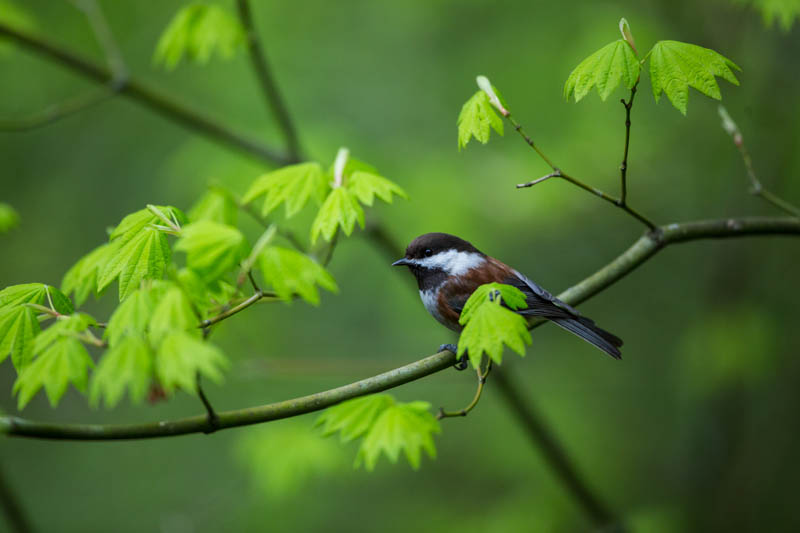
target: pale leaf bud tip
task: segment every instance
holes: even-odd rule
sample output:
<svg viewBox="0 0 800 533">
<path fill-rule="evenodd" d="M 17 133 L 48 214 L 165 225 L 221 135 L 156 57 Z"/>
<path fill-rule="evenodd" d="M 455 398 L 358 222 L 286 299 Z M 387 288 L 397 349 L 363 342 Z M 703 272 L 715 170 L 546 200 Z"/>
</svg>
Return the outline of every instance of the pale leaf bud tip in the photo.
<svg viewBox="0 0 800 533">
<path fill-rule="evenodd" d="M 718 105 L 718 111 L 719 115 L 722 121 L 721 125 L 724 130 L 736 140 L 737 135 L 741 138 L 738 127 L 728 113 L 726 109 L 723 105 Z"/>
<path fill-rule="evenodd" d="M 344 175 L 344 171 L 349 155 L 349 149 L 342 147 L 338 150 L 334 165 L 334 177 L 333 188 L 338 188 L 342 186 Z"/>
<path fill-rule="evenodd" d="M 637 55 L 639 54 L 635 46 L 635 42 L 628 21 L 624 17 L 619 20 L 619 29 L 623 39 L 628 43 Z"/>
<path fill-rule="evenodd" d="M 487 95 L 491 104 L 504 116 L 508 116 L 509 112 L 504 108 L 489 80 L 486 76 L 480 75 L 476 78 L 478 87 Z"/>
</svg>

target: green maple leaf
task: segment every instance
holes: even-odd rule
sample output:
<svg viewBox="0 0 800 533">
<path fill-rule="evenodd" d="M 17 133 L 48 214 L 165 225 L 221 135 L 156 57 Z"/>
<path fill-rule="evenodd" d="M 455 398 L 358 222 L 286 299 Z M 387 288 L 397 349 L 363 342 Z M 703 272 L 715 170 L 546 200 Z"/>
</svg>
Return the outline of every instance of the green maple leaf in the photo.
<svg viewBox="0 0 800 533">
<path fill-rule="evenodd" d="M 115 309 L 110 318 L 104 333 L 104 337 L 112 348 L 117 345 L 120 340 L 127 336 L 141 336 L 145 334 L 157 302 L 167 290 L 160 286 L 155 288 L 149 287 L 139 289 L 133 292 Z"/>
<path fill-rule="evenodd" d="M 151 341 L 156 345 L 162 342 L 163 338 L 174 331 L 191 331 L 194 335 L 199 335 L 198 320 L 194 312 L 189 299 L 181 288 L 173 285 L 160 297 L 151 315 L 148 328 Z"/>
<path fill-rule="evenodd" d="M 633 49 L 626 41 L 619 39 L 605 46 L 582 61 L 570 74 L 565 84 L 564 91 L 565 99 L 569 100 L 572 95 L 577 103 L 590 92 L 592 88 L 596 87 L 601 100 L 605 101 L 610 94 L 622 83 L 630 90 L 639 79 L 640 63 Z"/>
<path fill-rule="evenodd" d="M 0 309 L 11 308 L 30 303 L 30 304 L 47 305 L 49 308 L 51 303 L 54 310 L 62 314 L 70 314 L 74 312 L 74 308 L 69 298 L 56 288 L 42 283 L 30 283 L 10 286 L 0 291 Z"/>
<path fill-rule="evenodd" d="M 499 134 L 503 136 L 503 120 L 498 116 L 485 91 L 479 90 L 463 105 L 457 121 L 458 129 L 458 146 L 459 150 L 467 145 L 472 137 L 484 144 L 488 142 L 492 128 Z"/>
<path fill-rule="evenodd" d="M 229 365 L 228 360 L 222 352 L 208 341 L 203 341 L 183 331 L 174 330 L 168 333 L 161 342 L 157 352 L 155 368 L 159 381 L 168 394 L 178 388 L 190 393 L 195 393 L 197 384 L 196 377 L 199 374 L 219 384 L 223 378 L 222 373 Z"/>
<path fill-rule="evenodd" d="M 253 183 L 243 198 L 243 203 L 247 204 L 260 197 L 264 197 L 261 212 L 265 217 L 283 202 L 285 205 L 286 218 L 290 218 L 299 212 L 312 197 L 321 202 L 328 187 L 321 166 L 314 162 L 307 162 L 284 167 L 261 176 Z"/>
<path fill-rule="evenodd" d="M 394 194 L 408 200 L 408 196 L 403 189 L 391 181 L 381 176 L 371 172 L 359 171 L 355 171 L 347 178 L 346 183 L 347 188 L 355 195 L 362 204 L 369 206 L 373 205 L 375 196 L 388 203 L 392 203 L 392 195 Z"/>
<path fill-rule="evenodd" d="M 236 201 L 232 194 L 221 187 L 215 186 L 210 186 L 200 199 L 196 202 L 188 212 L 187 216 L 190 222 L 197 222 L 203 220 L 208 220 L 232 226 L 236 225 L 238 214 L 238 209 Z"/>
<path fill-rule="evenodd" d="M 320 297 L 316 287 L 318 285 L 332 292 L 337 292 L 338 288 L 335 281 L 326 269 L 304 254 L 291 249 L 274 246 L 269 246 L 263 250 L 259 257 L 258 263 L 265 281 L 272 286 L 279 298 L 289 302 L 296 293 L 312 305 L 319 305 Z"/>
<path fill-rule="evenodd" d="M 232 57 L 237 49 L 244 41 L 245 33 L 238 20 L 224 8 L 214 4 L 194 3 L 180 9 L 170 22 L 159 39 L 153 59 L 154 63 L 162 65 L 168 70 L 176 68 L 184 56 L 197 63 L 206 64 L 214 53 L 225 59 Z"/>
<path fill-rule="evenodd" d="M 72 293 L 74 297 L 76 306 L 80 307 L 92 293 L 99 297 L 97 280 L 99 271 L 103 269 L 108 259 L 108 254 L 110 247 L 107 243 L 96 248 L 76 262 L 65 274 L 61 284 L 61 290 L 66 294 Z"/>
<path fill-rule="evenodd" d="M 119 285 L 119 296 L 120 302 L 138 288 L 144 279 L 158 279 L 162 277 L 170 260 L 171 252 L 165 235 L 156 226 L 164 222 L 149 209 L 143 209 L 125 217 L 111 234 L 107 261 L 102 271 L 98 270 L 97 290 L 101 291 L 117 278 Z M 155 208 L 176 222 L 185 221 L 185 215 L 175 208 L 159 206 Z"/>
<path fill-rule="evenodd" d="M 0 363 L 10 354 L 15 369 L 19 372 L 29 364 L 32 358 L 34 337 L 41 331 L 34 309 L 24 306 L 0 308 Z"/>
<path fill-rule="evenodd" d="M 430 403 L 417 401 L 408 403 L 396 403 L 383 410 L 364 437 L 356 459 L 356 467 L 363 462 L 368 472 L 373 470 L 381 454 L 385 454 L 391 463 L 396 463 L 402 451 L 413 469 L 418 469 L 421 462 L 421 453 L 424 449 L 431 458 L 435 458 L 436 452 L 433 435 L 441 431 L 439 423 L 429 411 Z"/>
<path fill-rule="evenodd" d="M 76 334 L 84 330 L 95 321 L 86 314 L 76 314 L 65 320 L 60 320 L 34 339 L 34 360 L 21 370 L 13 387 L 13 392 L 18 398 L 18 408 L 22 410 L 43 386 L 52 407 L 57 405 L 71 382 L 80 392 L 85 392 L 88 381 L 88 369 L 93 367 L 93 363 L 83 344 L 76 338 Z"/>
<path fill-rule="evenodd" d="M 237 228 L 209 220 L 203 220 L 184 226 L 174 249 L 187 252 L 187 266 L 197 272 L 205 281 L 212 281 L 219 278 L 236 267 L 246 252 L 246 244 L 244 236 Z"/>
<path fill-rule="evenodd" d="M 460 316 L 459 323 L 465 326 L 460 335 L 458 346 L 458 357 L 467 352 L 473 367 L 478 368 L 484 353 L 494 361 L 501 364 L 503 351 L 506 345 L 521 355 L 525 356 L 525 345 L 532 342 L 525 318 L 502 305 L 503 304 L 514 310 L 527 307 L 524 294 L 517 288 L 507 285 L 493 283 L 480 286 L 468 299 Z"/>
<path fill-rule="evenodd" d="M 348 237 L 352 232 L 357 221 L 362 229 L 364 228 L 364 212 L 357 199 L 346 187 L 339 187 L 331 190 L 312 224 L 311 233 L 311 241 L 313 245 L 321 234 L 326 241 L 331 241 L 339 226 Z"/>
<path fill-rule="evenodd" d="M 685 115 L 687 111 L 688 95 L 688 88 L 693 87 L 709 97 L 720 100 L 721 94 L 715 76 L 719 76 L 735 85 L 740 85 L 732 70 L 741 70 L 735 63 L 713 50 L 690 44 L 669 40 L 657 42 L 648 54 L 650 59 L 650 74 L 654 98 L 658 101 L 662 92 L 666 93 L 672 105 Z"/>
<path fill-rule="evenodd" d="M 153 377 L 153 359 L 149 346 L 141 336 L 133 334 L 126 334 L 113 345 L 102 357 L 93 375 L 89 391 L 89 400 L 91 405 L 96 407 L 104 397 L 106 407 L 111 408 L 118 404 L 127 388 L 132 403 L 140 403 L 145 398 L 151 381 Z M 123 304 L 133 299 L 133 296 L 128 299 Z"/>
<path fill-rule="evenodd" d="M 373 394 L 346 401 L 325 410 L 318 418 L 315 425 L 322 425 L 323 436 L 329 436 L 340 431 L 341 442 L 349 442 L 364 435 L 369 431 L 379 414 L 396 402 L 390 394 Z"/>
</svg>

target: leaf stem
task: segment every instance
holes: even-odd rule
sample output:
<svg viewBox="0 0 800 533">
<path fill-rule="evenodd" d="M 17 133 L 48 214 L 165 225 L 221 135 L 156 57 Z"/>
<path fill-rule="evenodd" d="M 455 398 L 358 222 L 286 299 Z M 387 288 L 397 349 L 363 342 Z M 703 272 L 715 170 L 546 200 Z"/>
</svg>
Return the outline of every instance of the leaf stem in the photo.
<svg viewBox="0 0 800 533">
<path fill-rule="evenodd" d="M 478 382 L 476 392 L 471 402 L 465 407 L 459 411 L 449 412 L 445 411 L 441 406 L 436 417 L 439 420 L 451 417 L 464 417 L 472 410 L 476 407 L 481 397 L 486 381 L 488 375 L 492 368 L 492 362 L 489 358 L 484 372 L 478 367 L 476 371 Z"/>
</svg>

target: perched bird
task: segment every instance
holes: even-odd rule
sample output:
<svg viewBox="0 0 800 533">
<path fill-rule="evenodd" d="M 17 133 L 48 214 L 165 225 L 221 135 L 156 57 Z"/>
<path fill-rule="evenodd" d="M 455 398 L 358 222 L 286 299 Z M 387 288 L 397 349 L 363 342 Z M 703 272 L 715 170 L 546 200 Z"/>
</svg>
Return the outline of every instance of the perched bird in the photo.
<svg viewBox="0 0 800 533">
<path fill-rule="evenodd" d="M 408 246 L 404 257 L 394 262 L 392 266 L 407 266 L 417 280 L 422 301 L 429 313 L 440 322 L 453 331 L 460 332 L 463 328 L 459 323 L 460 313 L 469 297 L 480 285 L 493 282 L 511 285 L 522 291 L 526 297 L 527 308 L 514 311 L 522 315 L 546 318 L 616 358 L 621 358 L 622 340 L 597 326 L 593 321 L 581 315 L 572 307 L 558 299 L 516 270 L 496 259 L 481 252 L 468 242 L 458 237 L 443 233 L 427 233 L 416 238 Z M 454 351 L 452 345 L 441 346 Z"/>
</svg>

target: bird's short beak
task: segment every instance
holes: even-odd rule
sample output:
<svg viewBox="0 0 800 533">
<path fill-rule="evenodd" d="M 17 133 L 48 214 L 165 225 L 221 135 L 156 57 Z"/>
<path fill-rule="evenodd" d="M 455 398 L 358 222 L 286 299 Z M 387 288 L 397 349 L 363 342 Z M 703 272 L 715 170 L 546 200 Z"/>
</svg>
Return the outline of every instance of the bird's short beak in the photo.
<svg viewBox="0 0 800 533">
<path fill-rule="evenodd" d="M 406 258 L 402 258 L 398 260 L 394 262 L 393 262 L 391 266 L 406 266 L 411 264 L 411 262 Z"/>
</svg>

